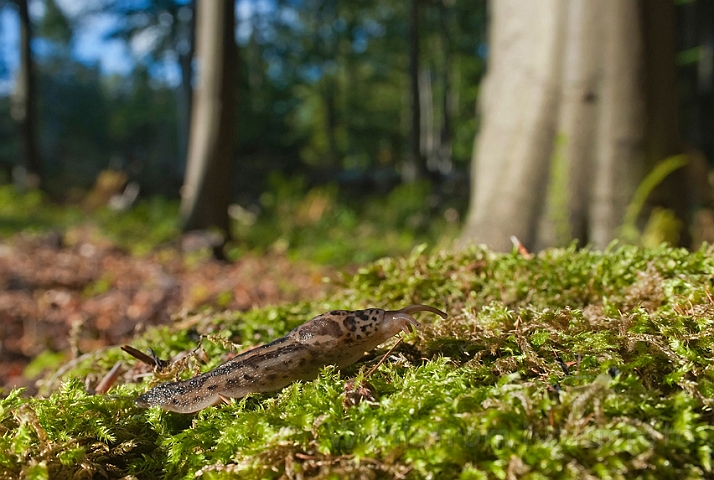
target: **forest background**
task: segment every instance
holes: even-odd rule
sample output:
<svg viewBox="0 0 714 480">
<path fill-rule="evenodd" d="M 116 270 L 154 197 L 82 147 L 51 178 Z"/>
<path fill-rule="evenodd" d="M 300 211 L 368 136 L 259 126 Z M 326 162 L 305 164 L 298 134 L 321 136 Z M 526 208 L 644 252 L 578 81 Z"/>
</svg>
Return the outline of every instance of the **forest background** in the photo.
<svg viewBox="0 0 714 480">
<path fill-rule="evenodd" d="M 529 250 L 578 243 L 604 249 L 614 238 L 653 247 L 664 241 L 693 248 L 714 237 L 714 217 L 708 173 L 713 152 L 714 4 L 709 1 L 616 2 L 609 6 L 588 1 L 508 2 L 375 2 L 357 5 L 332 0 L 218 2 L 224 10 L 205 13 L 203 29 L 197 20 L 196 3 L 186 0 L 64 2 L 59 0 L 0 1 L 0 232 L 7 238 L 19 232 L 49 232 L 52 244 L 80 247 L 87 234 L 72 233 L 88 224 L 130 254 L 146 255 L 159 247 L 206 248 L 218 259 L 236 261 L 247 254 L 287 256 L 332 269 L 405 253 L 421 242 L 440 248 L 480 241 L 499 251 L 510 250 L 513 235 Z M 47 291 L 59 284 L 87 301 L 113 291 L 121 280 L 96 270 L 80 279 L 29 279 L 33 246 L 24 261 L 9 248 L 4 269 L 7 318 L 19 324 L 37 316 L 37 299 L 18 300 L 12 290 Z M 316 288 L 302 277 L 310 268 L 303 265 L 286 274 L 300 285 L 245 293 L 247 287 L 191 286 L 181 295 L 184 307 L 216 302 L 236 309 L 295 297 Z M 212 173 L 198 176 L 210 182 L 204 210 L 186 207 L 191 201 L 187 166 L 217 162 Z M 109 312 L 128 311 L 133 303 L 153 324 L 170 288 L 151 301 L 141 299 L 134 284 Z M 21 354 L 21 365 L 46 349 L 48 341 L 31 338 L 39 329 L 19 328 L 16 344 L 4 350 Z M 202 67 L 223 99 L 225 119 L 204 117 L 205 94 L 198 94 Z M 86 311 L 78 317 L 90 319 L 89 339 L 111 322 Z M 214 233 L 178 241 L 181 231 L 207 228 Z M 59 323 L 65 334 L 77 317 L 66 311 Z M 200 43 L 211 46 L 216 58 L 202 58 Z M 122 336 L 110 334 L 98 343 L 117 341 Z M 66 339 L 49 350 L 67 349 Z M 202 148 L 212 141 L 224 146 Z"/>
<path fill-rule="evenodd" d="M 386 193 L 401 180 L 409 146 L 411 120 L 409 64 L 410 60 L 409 5 L 402 2 L 356 5 L 329 2 L 237 2 L 235 35 L 240 65 L 237 77 L 232 199 L 246 208 L 260 207 L 260 195 L 270 188 L 271 172 L 279 172 L 285 178 L 303 177 L 310 186 L 335 182 L 358 194 Z M 90 2 L 78 7 L 53 1 L 29 2 L 32 25 L 32 60 L 35 68 L 36 154 L 42 161 L 42 185 L 54 200 L 77 202 L 93 186 L 100 171 L 107 169 L 121 170 L 140 185 L 142 198 L 157 195 L 177 199 L 182 184 L 186 162 L 192 87 L 196 80 L 194 54 L 195 7 L 192 2 Z M 419 12 L 419 64 L 422 142 L 420 150 L 432 171 L 465 187 L 464 177 L 470 158 L 476 124 L 475 103 L 486 50 L 484 39 L 485 2 L 470 5 L 424 5 Z M 13 92 L 18 97 L 19 39 L 19 14 L 14 2 L 4 2 L 2 10 L 3 42 L 0 70 L 3 85 L 0 165 L 4 184 L 11 181 L 13 167 L 23 164 L 22 133 L 13 117 Z M 98 43 L 102 47 L 87 49 L 86 42 Z"/>
<path fill-rule="evenodd" d="M 712 270 L 714 222 L 710 167 L 714 149 L 714 3 L 710 0 L 537 0 L 362 2 L 270 0 L 0 1 L 0 478 L 190 477 L 213 472 L 216 478 L 312 475 L 465 478 L 569 477 L 708 478 L 712 470 L 714 374 Z M 297 382 L 278 392 L 255 395 L 190 417 L 136 407 L 134 400 L 152 384 L 209 370 L 245 348 L 274 340 L 315 315 L 335 309 L 390 308 L 419 303 L 439 306 L 450 314 L 386 344 L 339 372 L 327 366 L 315 381 Z M 117 346 L 125 343 L 152 354 L 145 366 Z M 162 373 L 162 359 L 175 361 Z"/>
<path fill-rule="evenodd" d="M 216 56 L 216 64 L 231 66 L 224 101 L 230 122 L 216 132 L 222 142 L 220 176 L 226 184 L 209 190 L 227 192 L 202 212 L 203 224 L 193 224 L 184 205 L 184 230 L 217 226 L 233 237 L 275 207 L 276 194 L 304 198 L 309 189 L 327 205 L 338 201 L 360 211 L 367 197 L 381 196 L 406 183 L 420 212 L 399 216 L 424 231 L 435 227 L 454 237 L 466 215 L 471 191 L 470 217 L 461 239 L 481 242 L 506 251 L 514 234 L 530 249 L 567 244 L 573 239 L 602 248 L 615 238 L 634 240 L 632 212 L 625 216 L 626 207 L 639 204 L 634 191 L 664 158 L 674 160 L 676 171 L 634 216 L 641 232 L 654 220 L 656 233 L 649 243 L 665 240 L 690 247 L 711 237 L 711 215 L 696 216 L 712 204 L 706 168 L 712 155 L 711 2 L 704 1 L 615 3 L 622 21 L 605 15 L 606 9 L 586 1 L 551 2 L 530 12 L 517 2 L 486 3 L 440 2 L 382 3 L 350 6 L 335 2 L 238 2 L 230 6 L 228 29 L 198 28 L 193 1 L 99 1 L 82 4 L 50 1 L 6 1 L 1 3 L 0 102 L 0 181 L 24 188 L 38 186 L 54 201 L 96 209 L 124 190 L 115 207 L 128 208 L 135 198 L 190 198 L 193 179 L 186 176 L 191 126 L 208 125 L 193 94 L 201 83 L 200 68 L 211 63 L 196 50 L 201 35 L 230 30 L 230 48 Z M 499 41 L 518 31 L 516 49 Z M 507 125 L 508 134 L 501 135 L 488 125 Z M 482 82 L 489 59 L 492 81 Z M 310 215 L 321 218 L 325 208 L 315 207 Z M 232 203 L 232 227 L 224 204 Z M 683 154 L 688 157 L 679 163 L 671 157 Z"/>
</svg>

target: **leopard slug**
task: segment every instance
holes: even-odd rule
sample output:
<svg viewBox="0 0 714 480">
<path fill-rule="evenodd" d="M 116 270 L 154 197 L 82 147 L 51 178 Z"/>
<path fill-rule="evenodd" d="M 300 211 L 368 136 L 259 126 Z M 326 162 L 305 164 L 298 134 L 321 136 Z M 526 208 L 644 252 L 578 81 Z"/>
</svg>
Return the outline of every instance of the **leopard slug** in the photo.
<svg viewBox="0 0 714 480">
<path fill-rule="evenodd" d="M 353 364 L 369 351 L 401 331 L 409 332 L 411 327 L 419 327 L 418 322 L 412 317 L 413 313 L 425 311 L 437 314 L 446 319 L 447 314 L 433 307 L 424 305 L 412 305 L 395 311 L 375 308 L 353 311 L 335 310 L 318 316 L 296 328 L 285 336 L 241 354 L 212 370 L 187 380 L 162 384 L 151 389 L 136 400 L 137 405 L 144 408 L 159 406 L 166 410 L 182 413 L 192 413 L 230 398 L 240 398 L 250 393 L 276 391 L 297 380 L 311 380 L 317 377 L 321 367 L 332 365 L 342 368 Z"/>
</svg>

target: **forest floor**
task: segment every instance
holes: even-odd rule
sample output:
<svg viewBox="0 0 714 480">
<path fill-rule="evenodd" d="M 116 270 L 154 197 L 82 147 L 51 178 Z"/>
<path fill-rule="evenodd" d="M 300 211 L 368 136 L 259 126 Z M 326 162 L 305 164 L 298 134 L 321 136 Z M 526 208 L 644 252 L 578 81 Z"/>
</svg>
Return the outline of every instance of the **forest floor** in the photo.
<svg viewBox="0 0 714 480">
<path fill-rule="evenodd" d="M 424 211 L 424 199 L 430 196 L 428 184 L 403 185 L 384 198 L 363 199 L 358 205 L 344 203 L 334 185 L 307 189 L 304 179 L 275 177 L 261 204 L 251 209 L 231 206 L 234 220 L 233 242 L 226 248 L 230 261 L 220 262 L 212 258 L 209 237 L 193 234 L 181 235 L 178 229 L 178 203 L 157 197 L 140 201 L 128 211 L 119 212 L 92 204 L 58 205 L 51 202 L 39 191 L 21 193 L 8 185 L 0 186 L 0 375 L 0 388 L 27 387 L 26 394 L 36 393 L 35 379 L 45 371 L 84 353 L 123 343 L 151 326 L 171 324 L 174 317 L 197 311 L 240 311 L 301 301 L 314 301 L 329 295 L 340 272 L 354 271 L 357 265 L 382 257 L 407 253 L 415 244 L 453 238 L 458 230 L 458 212 L 450 205 Z M 95 189 L 87 198 L 107 196 Z"/>
<path fill-rule="evenodd" d="M 705 247 L 695 252 L 664 247 L 652 250 L 615 245 L 605 251 L 550 249 L 533 256 L 517 252 L 498 254 L 479 247 L 460 252 L 419 248 L 407 256 L 377 260 L 335 280 L 328 296 L 316 301 L 298 301 L 247 310 L 178 311 L 169 326 L 149 327 L 132 336 L 131 345 L 143 353 L 152 348 L 160 360 L 174 360 L 167 369 L 153 371 L 117 347 L 96 350 L 49 371 L 42 384 L 44 394 L 32 397 L 16 389 L 0 400 L 0 479 L 21 478 L 348 478 L 647 478 L 710 478 L 714 469 L 714 355 L 714 249 Z M 293 383 L 276 392 L 258 393 L 189 415 L 139 407 L 134 401 L 152 385 L 209 371 L 246 348 L 277 339 L 318 314 L 338 308 L 396 308 L 415 303 L 433 305 L 449 313 L 447 319 L 421 313 L 419 329 L 388 341 L 351 366 L 338 370 L 328 365 L 315 380 Z M 298 284 L 306 273 L 298 268 Z M 199 276 L 191 286 L 207 281 Z"/>
<path fill-rule="evenodd" d="M 330 284 L 323 280 L 336 274 L 336 269 L 290 258 L 285 253 L 245 254 L 233 263 L 215 261 L 206 247 L 185 252 L 202 239 L 187 237 L 142 256 L 134 255 L 98 234 L 95 228 L 83 227 L 73 229 L 65 233 L 19 234 L 0 241 L 0 379 L 0 387 L 7 389 L 24 386 L 29 394 L 35 393 L 34 380 L 47 368 L 52 368 L 81 354 L 124 343 L 150 326 L 172 324 L 172 317 L 180 313 L 212 309 L 240 311 L 291 302 L 316 300 L 330 291 Z"/>
<path fill-rule="evenodd" d="M 426 478 L 712 478 L 714 467 L 714 246 L 692 251 L 661 246 L 651 249 L 615 244 L 603 251 L 576 248 L 550 249 L 534 254 L 516 250 L 502 255 L 477 246 L 460 252 L 437 243 L 454 226 L 453 215 L 419 215 L 416 192 L 406 211 L 373 206 L 371 219 L 337 203 L 328 193 L 314 192 L 301 204 L 283 199 L 264 222 L 244 212 L 244 241 L 232 246 L 230 263 L 212 261 L 205 237 L 177 235 L 170 205 L 158 201 L 138 206 L 128 215 L 99 211 L 91 227 L 74 212 L 54 212 L 25 196 L 8 208 L 0 192 L 0 331 L 3 384 L 29 386 L 0 394 L 0 480 L 19 478 Z M 279 338 L 315 316 L 334 309 L 399 308 L 412 304 L 432 305 L 449 313 L 446 319 L 421 313 L 417 330 L 394 337 L 345 368 L 324 367 L 316 379 L 295 382 L 275 392 L 257 393 L 189 415 L 137 406 L 136 399 L 154 385 L 212 370 L 241 351 Z M 126 342 L 140 352 L 154 352 L 153 369 L 118 347 Z M 315 258 L 343 259 L 342 268 L 323 266 Z"/>
</svg>

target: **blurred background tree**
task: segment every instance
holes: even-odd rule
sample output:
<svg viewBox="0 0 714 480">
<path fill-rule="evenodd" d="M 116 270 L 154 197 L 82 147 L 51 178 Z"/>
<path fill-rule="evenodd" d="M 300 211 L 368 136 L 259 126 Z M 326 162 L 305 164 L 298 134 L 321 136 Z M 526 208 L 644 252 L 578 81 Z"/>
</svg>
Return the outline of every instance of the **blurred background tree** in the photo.
<svg viewBox="0 0 714 480">
<path fill-rule="evenodd" d="M 601 246 L 616 235 L 628 203 L 653 166 L 670 155 L 695 149 L 706 178 L 706 161 L 714 152 L 712 108 L 712 0 L 615 2 L 634 26 L 631 30 L 603 18 L 605 7 L 594 0 L 551 1 L 525 17 L 530 2 L 443 0 L 340 2 L 333 0 L 238 0 L 234 5 L 238 69 L 231 200 L 251 212 L 271 204 L 265 190 L 300 183 L 279 182 L 272 173 L 305 180 L 305 189 L 327 184 L 339 185 L 337 196 L 350 200 L 388 192 L 402 182 L 420 177 L 427 183 L 423 203 L 425 211 L 437 204 L 454 205 L 450 219 L 467 209 L 469 190 L 468 170 L 474 153 L 472 213 L 463 238 L 487 242 L 499 249 L 510 248 L 508 237 L 513 233 L 534 248 L 565 243 L 571 238 Z M 191 99 L 195 87 L 194 56 L 195 3 L 190 0 L 96 0 L 80 3 L 63 0 L 34 0 L 26 4 L 33 35 L 31 51 L 36 72 L 37 149 L 43 188 L 57 200 L 79 201 L 104 169 L 120 170 L 141 188 L 141 195 L 178 198 L 186 163 Z M 14 166 L 29 165 L 20 133 L 23 123 L 12 121 L 12 94 L 20 79 L 20 0 L 3 0 L 0 6 L 0 181 L 8 182 Z M 679 192 L 708 191 L 708 183 L 693 190 L 685 168 L 670 174 L 641 211 L 647 216 L 658 205 L 668 208 L 683 226 L 709 197 L 695 194 L 682 203 Z M 598 175 L 607 141 L 612 147 L 609 192 L 599 211 L 591 201 L 606 182 Z M 629 125 L 642 124 L 626 141 L 606 137 L 605 127 L 624 132 L 629 126 L 609 124 L 631 104 Z M 510 60 L 498 40 L 511 33 L 530 51 Z M 502 174 L 521 168 L 521 181 L 496 180 L 483 169 L 489 161 Z M 621 83 L 611 66 L 617 62 L 637 72 Z M 493 128 L 511 128 L 512 138 L 493 141 Z M 480 97 L 480 86 L 487 58 L 490 70 Z M 633 166 L 633 175 L 618 174 L 616 170 Z M 679 242 L 687 242 L 687 230 L 678 230 Z M 607 101 L 617 110 L 607 115 Z M 484 36 L 489 21 L 491 37 Z M 477 98 L 483 108 L 476 114 Z"/>
<path fill-rule="evenodd" d="M 216 0 L 209 2 L 200 2 L 197 12 L 198 21 L 197 34 L 198 44 L 197 59 L 199 63 L 197 85 L 194 98 L 192 126 L 190 130 L 188 160 L 185 180 L 182 190 L 181 216 L 184 230 L 205 230 L 212 227 L 220 229 L 225 239 L 230 233 L 228 210 L 230 199 L 230 183 L 234 145 L 233 137 L 236 67 L 237 57 L 234 31 L 235 27 L 234 6 L 232 0 Z"/>
<path fill-rule="evenodd" d="M 241 56 L 236 117 L 247 120 L 236 127 L 236 156 L 242 159 L 235 174 L 233 192 L 244 200 L 257 197 L 266 185 L 267 172 L 278 170 L 306 175 L 312 183 L 338 179 L 348 183 L 383 177 L 391 185 L 397 183 L 410 154 L 408 139 L 413 129 L 410 87 L 410 6 L 399 2 L 369 2 L 357 5 L 327 0 L 296 2 L 279 0 L 275 2 L 242 1 L 236 2 L 236 39 Z M 190 99 L 193 85 L 194 3 L 186 0 L 96 1 L 73 7 L 67 1 L 35 0 L 30 13 L 38 34 L 32 48 L 39 75 L 39 148 L 47 157 L 48 190 L 59 198 L 71 198 L 76 189 L 88 189 L 102 168 L 121 168 L 141 184 L 143 194 L 177 195 L 185 165 Z M 424 112 L 418 122 L 421 136 L 441 138 L 444 123 L 454 139 L 453 160 L 462 172 L 467 168 L 474 124 L 473 107 L 484 59 L 479 55 L 485 22 L 485 3 L 447 2 L 424 2 L 419 9 L 421 49 L 419 105 Z M 14 46 L 7 44 L 0 53 L 7 68 L 5 85 L 14 85 Z M 90 34 L 93 41 L 105 43 L 108 51 L 92 56 L 80 53 Z M 20 161 L 16 144 L 0 157 L 6 169 Z M 1 12 L 7 25 L 18 20 L 18 8 L 6 2 Z M 3 124 L 2 136 L 17 143 L 14 124 Z M 420 150 L 426 158 L 434 148 L 433 139 L 421 142 Z M 453 119 L 443 121 L 444 109 L 450 109 Z M 10 92 L 6 87 L 0 94 L 6 100 Z M 4 43 L 15 37 L 5 34 Z M 119 54 L 116 42 L 124 44 Z M 4 99 L 0 107 L 9 111 Z"/>
<path fill-rule="evenodd" d="M 695 209 L 711 201 L 710 187 L 703 176 L 687 175 L 692 171 L 700 171 L 698 154 L 684 158 L 685 145 L 679 130 L 676 61 L 676 6 L 671 0 L 625 1 L 574 0 L 527 3 L 518 0 L 492 1 L 489 71 L 485 79 L 481 107 L 483 122 L 473 157 L 471 207 L 461 241 L 483 242 L 500 251 L 512 248 L 509 234 L 514 235 L 529 249 L 569 244 L 573 239 L 604 249 L 614 238 L 636 239 L 656 207 L 668 212 L 665 240 L 690 246 L 689 218 Z M 659 165 L 675 165 L 647 194 L 647 201 L 633 211 L 637 190 Z M 674 158 L 682 154 L 679 164 Z"/>
<path fill-rule="evenodd" d="M 18 13 L 20 28 L 20 59 L 16 77 L 15 86 L 11 98 L 11 117 L 17 122 L 19 129 L 19 138 L 22 156 L 21 161 L 14 169 L 14 180 L 21 189 L 40 186 L 42 175 L 42 162 L 37 146 L 36 132 L 37 128 L 36 113 L 36 86 L 34 61 L 31 51 L 32 38 L 34 29 L 29 14 L 28 0 L 14 0 Z"/>
<path fill-rule="evenodd" d="M 107 33 L 107 38 L 116 38 L 128 44 L 137 46 L 136 62 L 147 69 L 165 60 L 176 64 L 181 72 L 175 94 L 177 126 L 177 158 L 169 179 L 172 186 L 180 185 L 186 168 L 193 88 L 193 61 L 195 46 L 195 2 L 191 0 L 180 2 L 172 0 L 153 0 L 146 2 L 119 2 L 109 1 L 95 9 L 93 15 L 109 14 L 117 16 L 117 21 Z M 83 15 L 91 18 L 92 13 L 88 12 Z M 146 42 L 149 44 L 142 48 L 141 44 Z"/>
</svg>

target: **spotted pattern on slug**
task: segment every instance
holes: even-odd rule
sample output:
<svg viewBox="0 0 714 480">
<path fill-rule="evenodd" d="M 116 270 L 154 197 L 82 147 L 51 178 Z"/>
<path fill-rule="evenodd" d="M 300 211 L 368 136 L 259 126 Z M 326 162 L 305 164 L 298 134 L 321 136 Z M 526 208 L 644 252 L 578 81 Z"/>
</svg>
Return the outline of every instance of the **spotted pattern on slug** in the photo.
<svg viewBox="0 0 714 480">
<path fill-rule="evenodd" d="M 187 380 L 162 384 L 151 389 L 136 400 L 136 404 L 144 408 L 159 406 L 167 410 L 183 413 L 192 413 L 219 402 L 226 398 L 240 398 L 248 394 L 278 390 L 296 380 L 313 380 L 325 365 L 335 365 L 340 368 L 351 365 L 360 359 L 364 354 L 403 330 L 419 325 L 410 314 L 422 311 L 434 313 L 446 319 L 446 314 L 436 308 L 424 305 L 413 305 L 394 311 L 372 308 L 354 311 L 336 310 L 320 315 L 298 327 L 285 336 L 270 343 L 243 353 L 210 371 Z"/>
</svg>

